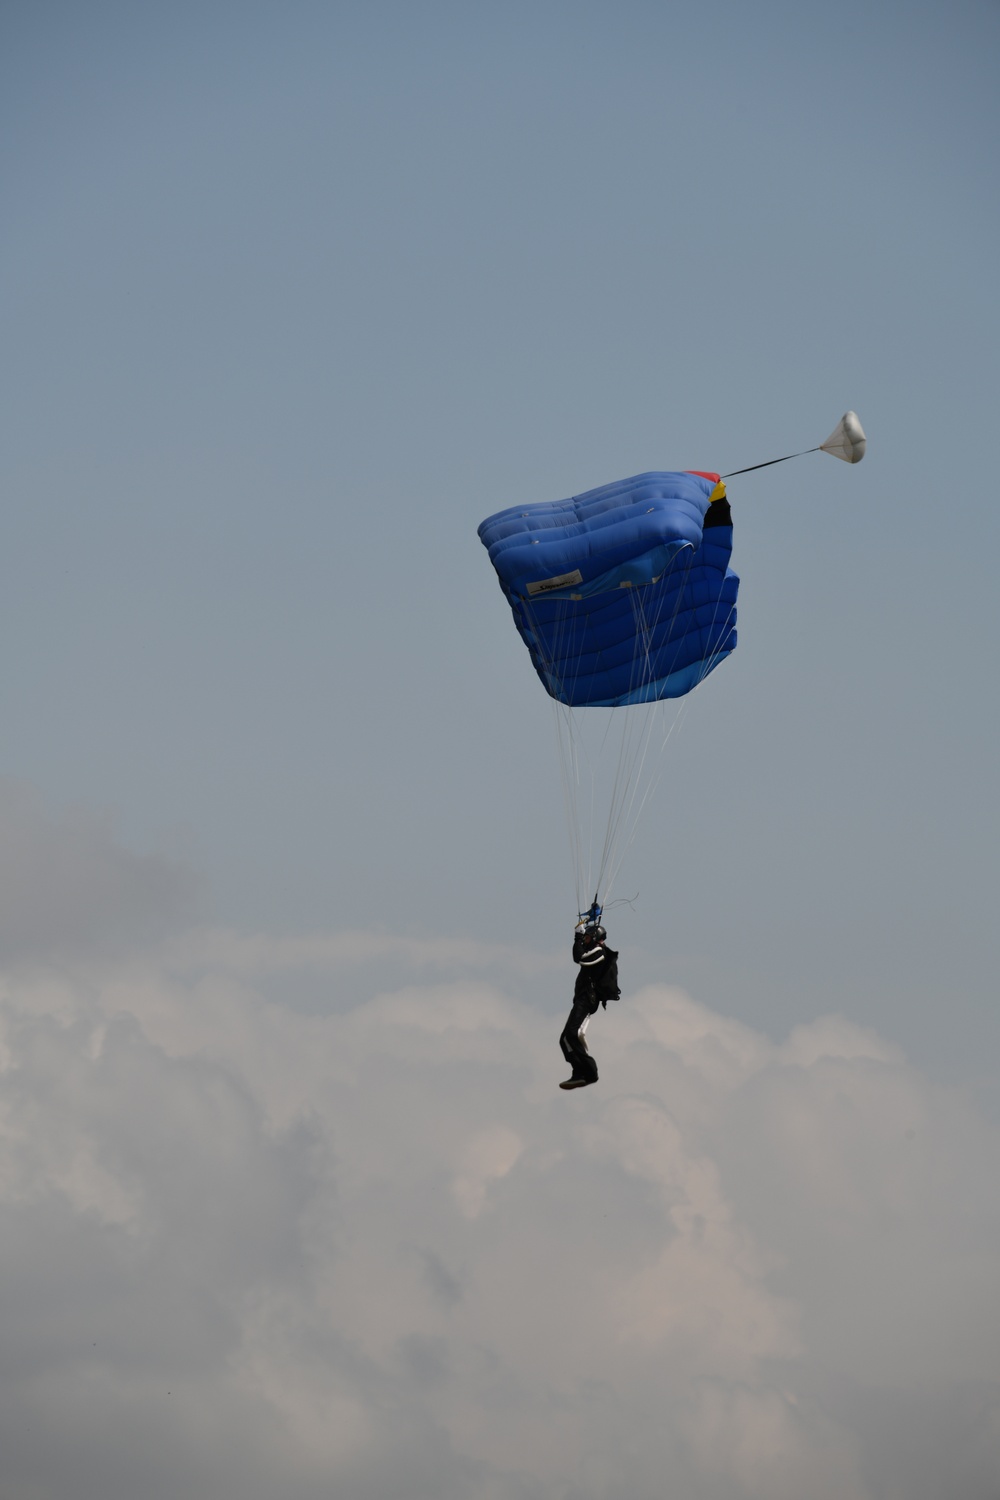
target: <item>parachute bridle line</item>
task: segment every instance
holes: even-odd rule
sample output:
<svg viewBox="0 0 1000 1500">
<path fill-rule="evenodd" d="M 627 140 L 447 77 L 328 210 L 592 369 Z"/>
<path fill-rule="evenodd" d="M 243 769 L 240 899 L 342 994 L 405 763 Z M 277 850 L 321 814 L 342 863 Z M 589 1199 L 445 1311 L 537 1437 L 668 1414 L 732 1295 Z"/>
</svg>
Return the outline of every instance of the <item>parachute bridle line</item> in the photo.
<svg viewBox="0 0 1000 1500">
<path fill-rule="evenodd" d="M 852 464 L 858 462 L 864 457 L 867 443 L 865 433 L 855 412 L 847 411 L 824 443 L 815 447 L 728 473 L 720 477 L 726 479 L 784 462 L 797 457 L 817 452 L 825 452 Z"/>
<path fill-rule="evenodd" d="M 822 451 L 822 444 L 809 450 L 805 450 L 744 468 L 721 476 L 722 479 L 726 479 L 784 462 L 794 458 L 816 452 Z"/>
</svg>

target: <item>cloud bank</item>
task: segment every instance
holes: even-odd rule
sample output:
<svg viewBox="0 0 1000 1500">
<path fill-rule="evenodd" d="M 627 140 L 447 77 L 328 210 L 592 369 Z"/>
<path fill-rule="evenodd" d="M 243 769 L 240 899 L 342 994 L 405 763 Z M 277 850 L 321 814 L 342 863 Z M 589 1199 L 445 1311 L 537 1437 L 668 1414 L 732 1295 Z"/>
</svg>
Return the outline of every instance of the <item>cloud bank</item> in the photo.
<svg viewBox="0 0 1000 1500">
<path fill-rule="evenodd" d="M 919 1074 L 891 1044 L 835 1016 L 796 1030 L 779 1046 L 664 984 L 630 994 L 592 1027 L 603 1079 L 597 1089 L 562 1095 L 556 1024 L 518 1000 L 519 975 L 496 982 L 497 953 L 427 940 L 405 951 L 420 981 L 374 994 L 366 978 L 386 946 L 400 959 L 400 941 L 367 932 L 293 940 L 191 929 L 163 942 L 64 956 L 9 963 L 0 988 L 0 1491 L 6 1500 L 172 1500 L 181 1493 L 253 1500 L 331 1496 L 441 1500 L 654 1500 L 994 1500 L 1000 1490 L 1000 1216 L 996 1133 L 960 1094 Z M 288 1004 L 308 969 L 311 1007 Z M 571 984 L 568 956 L 553 983 Z"/>
</svg>

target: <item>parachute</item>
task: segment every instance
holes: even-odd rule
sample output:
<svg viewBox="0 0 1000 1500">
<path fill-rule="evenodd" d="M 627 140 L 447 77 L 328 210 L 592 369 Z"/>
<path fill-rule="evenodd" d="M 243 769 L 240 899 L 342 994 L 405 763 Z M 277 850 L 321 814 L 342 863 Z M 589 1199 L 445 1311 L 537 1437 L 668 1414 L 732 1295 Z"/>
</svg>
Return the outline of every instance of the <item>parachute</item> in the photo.
<svg viewBox="0 0 1000 1500">
<path fill-rule="evenodd" d="M 729 566 L 733 539 L 732 518 L 724 480 L 800 456 L 800 452 L 722 476 L 708 471 L 646 472 L 558 502 L 511 507 L 486 518 L 478 528 L 536 672 L 553 703 L 579 910 L 592 892 L 607 904 L 625 853 L 634 838 L 662 770 L 662 750 L 679 726 L 687 698 L 736 647 L 736 608 L 739 579 Z M 847 412 L 823 444 L 803 452 L 823 451 L 852 464 L 863 459 L 867 439 L 855 412 Z"/>
<path fill-rule="evenodd" d="M 507 509 L 485 520 L 479 529 L 537 673 L 550 696 L 568 706 L 620 707 L 683 696 L 736 647 L 735 612 L 738 578 L 728 567 L 732 544 L 732 524 L 725 488 L 715 473 L 645 473 L 557 503 Z"/>
<path fill-rule="evenodd" d="M 559 502 L 510 508 L 486 519 L 478 529 L 539 677 L 553 701 L 563 787 L 574 868 L 578 911 L 592 892 L 603 891 L 606 903 L 662 767 L 655 741 L 664 745 L 680 722 L 677 713 L 665 724 L 667 700 L 684 699 L 736 646 L 735 620 L 738 577 L 728 566 L 732 547 L 732 519 L 724 485 L 715 473 L 673 472 L 641 474 Z"/>
</svg>

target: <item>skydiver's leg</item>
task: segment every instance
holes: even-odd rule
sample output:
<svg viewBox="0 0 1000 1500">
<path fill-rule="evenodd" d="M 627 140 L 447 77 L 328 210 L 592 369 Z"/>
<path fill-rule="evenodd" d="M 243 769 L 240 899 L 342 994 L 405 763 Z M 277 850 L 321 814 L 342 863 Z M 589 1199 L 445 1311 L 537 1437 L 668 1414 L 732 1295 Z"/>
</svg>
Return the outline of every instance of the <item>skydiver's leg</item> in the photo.
<svg viewBox="0 0 1000 1500">
<path fill-rule="evenodd" d="M 574 1003 L 560 1038 L 560 1046 L 565 1059 L 572 1069 L 572 1080 L 581 1085 L 595 1083 L 599 1080 L 597 1066 L 587 1047 L 584 1033 L 591 1017 L 586 1005 Z"/>
<path fill-rule="evenodd" d="M 585 1034 L 589 1025 L 593 1011 L 583 1019 L 578 1032 L 578 1041 L 585 1067 L 585 1075 L 589 1083 L 597 1083 L 599 1074 L 596 1061 L 590 1053 L 587 1044 Z"/>
</svg>

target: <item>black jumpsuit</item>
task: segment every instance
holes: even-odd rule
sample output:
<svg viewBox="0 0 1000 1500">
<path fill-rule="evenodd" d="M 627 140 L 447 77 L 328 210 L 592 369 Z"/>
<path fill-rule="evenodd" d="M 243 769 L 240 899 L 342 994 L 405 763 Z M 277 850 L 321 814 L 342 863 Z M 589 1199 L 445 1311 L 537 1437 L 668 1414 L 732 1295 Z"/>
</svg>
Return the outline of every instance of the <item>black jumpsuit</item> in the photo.
<svg viewBox="0 0 1000 1500">
<path fill-rule="evenodd" d="M 587 1047 L 584 1035 L 588 1021 L 602 1002 L 618 998 L 617 953 L 602 944 L 590 946 L 585 943 L 585 934 L 577 933 L 574 939 L 573 960 L 581 966 L 576 981 L 572 1008 L 560 1038 L 560 1047 L 565 1058 L 571 1067 L 573 1079 L 594 1083 L 598 1080 L 597 1066 Z"/>
</svg>

